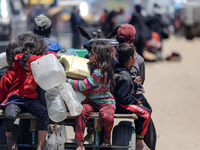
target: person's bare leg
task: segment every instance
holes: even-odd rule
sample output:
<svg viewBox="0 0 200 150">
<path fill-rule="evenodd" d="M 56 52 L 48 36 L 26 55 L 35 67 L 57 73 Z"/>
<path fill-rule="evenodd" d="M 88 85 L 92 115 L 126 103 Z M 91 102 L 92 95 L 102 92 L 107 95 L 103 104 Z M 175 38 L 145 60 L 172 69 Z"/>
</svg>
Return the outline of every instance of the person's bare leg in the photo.
<svg viewBox="0 0 200 150">
<path fill-rule="evenodd" d="M 145 140 L 141 140 L 143 141 L 143 145 L 145 146 L 146 150 L 150 150 L 150 149 L 146 144 L 144 141 Z"/>
<path fill-rule="evenodd" d="M 37 150 L 43 150 L 44 148 L 45 140 L 47 132 L 48 131 L 38 131 L 38 141 Z"/>
<path fill-rule="evenodd" d="M 137 139 L 136 144 L 136 150 L 150 150 L 143 140 L 139 139 Z"/>
<path fill-rule="evenodd" d="M 104 140 L 102 144 L 103 145 L 110 145 L 110 139 L 106 139 L 104 136 Z"/>
<path fill-rule="evenodd" d="M 7 143 L 9 150 L 18 150 L 17 142 L 15 140 L 12 135 L 12 132 L 6 132 L 7 139 Z"/>
<path fill-rule="evenodd" d="M 136 144 L 136 150 L 144 150 L 144 146 L 142 141 L 144 140 L 137 139 Z"/>
<path fill-rule="evenodd" d="M 76 150 L 85 150 L 85 148 L 83 144 L 83 142 L 79 141 L 77 141 L 77 146 Z"/>
</svg>

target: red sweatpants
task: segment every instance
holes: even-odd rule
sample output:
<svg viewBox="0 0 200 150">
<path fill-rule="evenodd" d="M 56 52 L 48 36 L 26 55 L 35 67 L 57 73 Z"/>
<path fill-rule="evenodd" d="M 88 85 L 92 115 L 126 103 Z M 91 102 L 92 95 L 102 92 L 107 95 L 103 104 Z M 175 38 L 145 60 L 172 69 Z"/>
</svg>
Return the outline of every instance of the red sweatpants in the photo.
<svg viewBox="0 0 200 150">
<path fill-rule="evenodd" d="M 138 117 L 138 120 L 135 120 L 136 134 L 137 139 L 143 139 L 145 134 L 146 134 L 148 127 L 148 126 L 151 116 L 150 110 L 147 108 L 142 106 L 131 104 L 129 105 L 119 104 L 119 106 L 117 110 L 118 112 L 121 106 L 121 112 L 125 111 L 127 113 L 136 113 Z"/>
<path fill-rule="evenodd" d="M 109 140 L 111 135 L 111 131 L 114 124 L 114 117 L 115 109 L 116 109 L 114 105 L 110 103 L 100 104 L 98 104 L 90 102 L 87 104 L 83 104 L 83 108 L 82 113 L 78 116 L 76 117 L 75 122 L 76 123 L 75 128 L 75 137 L 74 141 L 76 142 L 79 141 L 84 142 L 84 132 L 86 124 L 88 120 L 89 119 L 92 112 L 98 112 L 99 110 L 99 116 L 100 116 L 102 120 L 102 124 L 104 128 L 104 138 Z"/>
</svg>

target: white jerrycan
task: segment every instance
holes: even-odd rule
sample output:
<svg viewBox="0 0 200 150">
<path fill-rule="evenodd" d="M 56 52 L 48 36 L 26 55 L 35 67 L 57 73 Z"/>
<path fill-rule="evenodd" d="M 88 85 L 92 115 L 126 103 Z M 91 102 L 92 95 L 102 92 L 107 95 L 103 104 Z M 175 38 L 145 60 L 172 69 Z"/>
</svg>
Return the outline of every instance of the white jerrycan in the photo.
<svg viewBox="0 0 200 150">
<path fill-rule="evenodd" d="M 56 55 L 50 54 L 48 54 L 36 60 L 31 63 L 31 67 L 33 75 L 34 78 L 36 82 L 42 89 L 47 90 L 55 87 L 61 84 L 66 81 L 66 75 L 63 67 L 55 56 Z"/>
<path fill-rule="evenodd" d="M 63 120 L 67 118 L 67 110 L 64 102 L 61 96 L 60 97 L 60 93 L 57 88 L 57 87 L 50 89 L 45 92 L 45 96 L 47 107 L 49 117 L 52 121 L 57 122 L 63 121 Z"/>
<path fill-rule="evenodd" d="M 66 83 L 62 83 L 64 84 L 58 86 L 58 90 L 60 91 L 61 98 L 62 97 L 66 104 L 68 108 L 71 115 L 74 116 L 78 116 L 82 111 L 83 107 L 81 103 L 78 99 L 77 96 L 74 91 L 70 83 L 64 82 Z"/>
<path fill-rule="evenodd" d="M 6 55 L 6 52 L 4 52 L 0 54 L 0 68 L 2 68 L 6 66 L 8 66 Z"/>
</svg>

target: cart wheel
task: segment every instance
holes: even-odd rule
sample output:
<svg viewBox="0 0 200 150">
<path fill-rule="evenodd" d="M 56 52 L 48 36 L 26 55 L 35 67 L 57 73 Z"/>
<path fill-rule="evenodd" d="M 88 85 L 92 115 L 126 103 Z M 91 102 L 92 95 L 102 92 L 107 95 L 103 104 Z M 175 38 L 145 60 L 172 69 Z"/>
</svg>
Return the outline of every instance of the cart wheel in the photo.
<svg viewBox="0 0 200 150">
<path fill-rule="evenodd" d="M 112 141 L 112 145 L 121 146 L 132 146 L 129 148 L 125 150 L 135 150 L 136 146 L 136 136 L 135 132 L 134 125 L 132 122 L 128 121 L 122 121 L 117 125 L 115 126 L 113 130 Z M 124 150 L 126 149 L 122 149 L 117 148 L 115 149 L 113 150 Z"/>
</svg>

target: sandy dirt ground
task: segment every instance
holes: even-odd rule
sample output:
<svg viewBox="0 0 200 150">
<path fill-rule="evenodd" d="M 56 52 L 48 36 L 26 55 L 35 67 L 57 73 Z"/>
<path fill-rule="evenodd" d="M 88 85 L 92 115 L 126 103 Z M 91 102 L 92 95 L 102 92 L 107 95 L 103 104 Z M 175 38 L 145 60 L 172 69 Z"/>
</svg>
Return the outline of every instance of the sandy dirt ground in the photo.
<svg viewBox="0 0 200 150">
<path fill-rule="evenodd" d="M 156 127 L 157 133 L 157 150 L 200 150 L 200 134 L 200 108 L 199 110 L 200 103 L 200 47 L 200 38 L 195 38 L 194 40 L 188 41 L 184 38 L 178 39 L 171 35 L 170 39 L 164 40 L 163 45 L 163 56 L 165 57 L 169 55 L 173 51 L 180 53 L 182 59 L 178 62 L 168 61 L 163 61 L 152 63 L 146 63 L 146 78 L 144 86 L 146 91 L 145 95 L 151 105 L 152 105 L 153 109 L 152 117 L 154 121 Z"/>
</svg>

